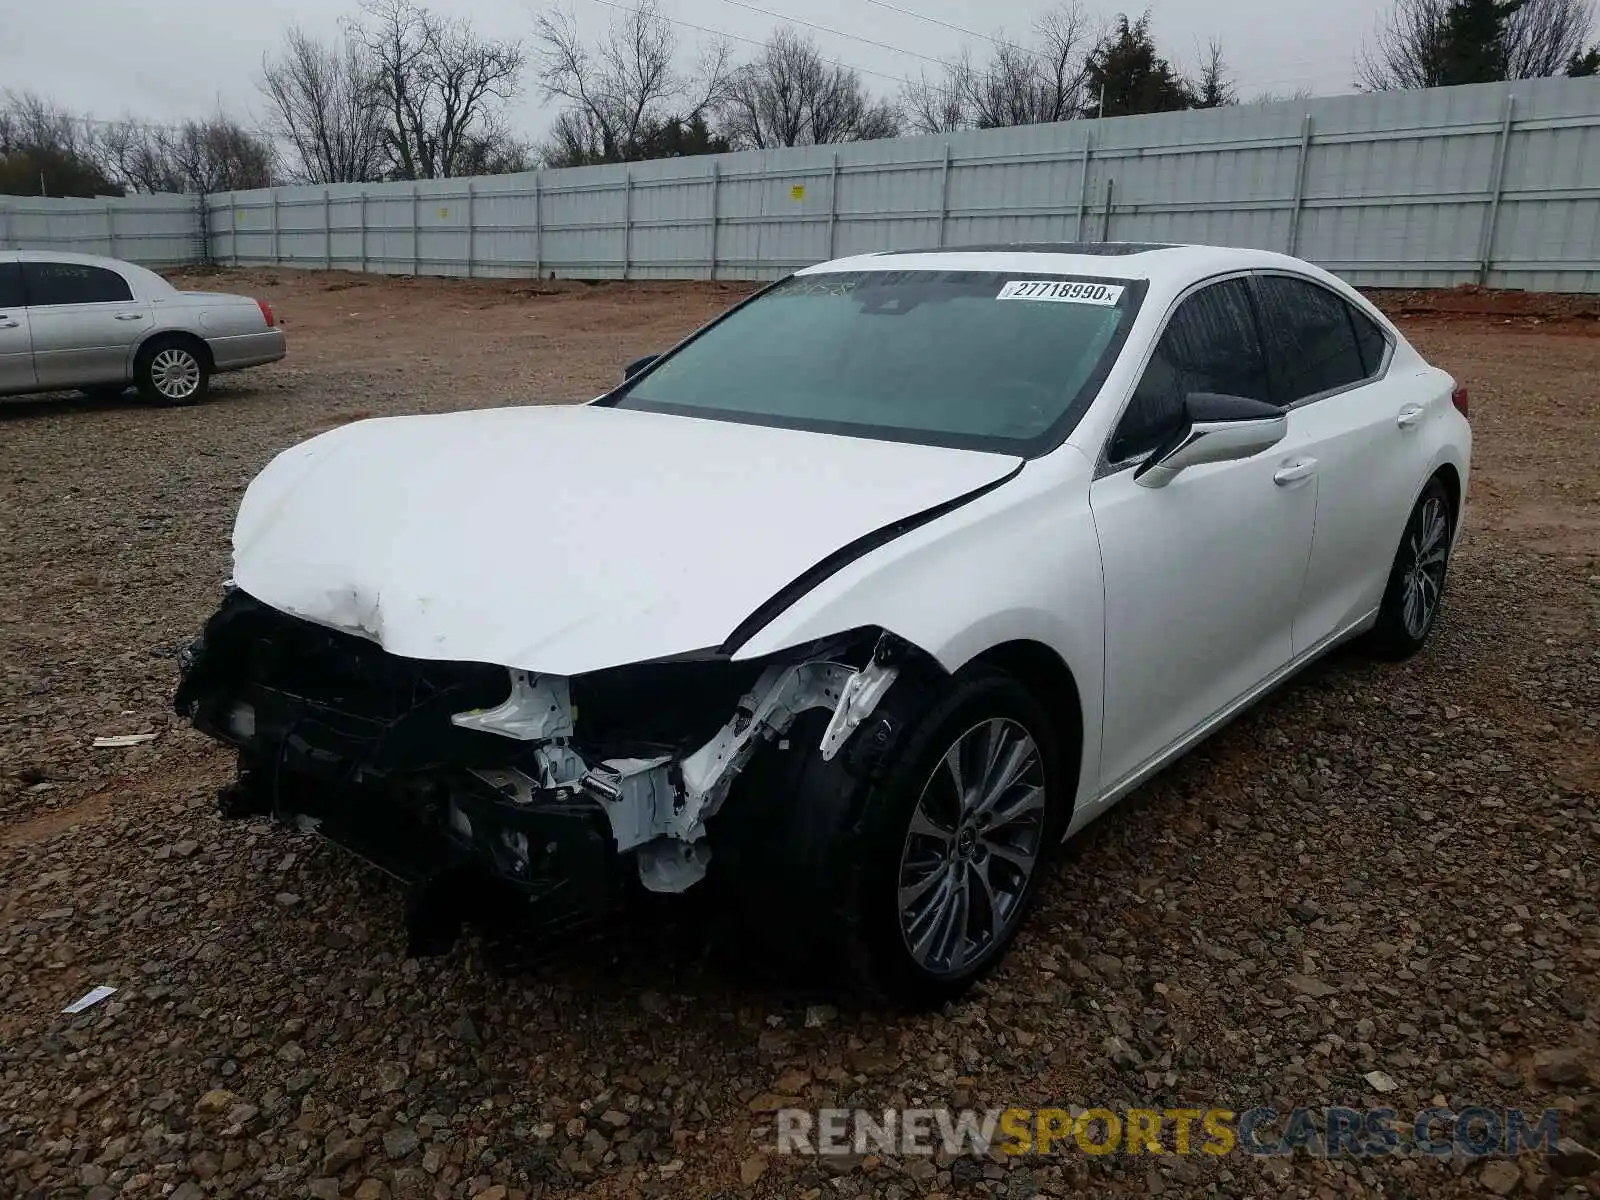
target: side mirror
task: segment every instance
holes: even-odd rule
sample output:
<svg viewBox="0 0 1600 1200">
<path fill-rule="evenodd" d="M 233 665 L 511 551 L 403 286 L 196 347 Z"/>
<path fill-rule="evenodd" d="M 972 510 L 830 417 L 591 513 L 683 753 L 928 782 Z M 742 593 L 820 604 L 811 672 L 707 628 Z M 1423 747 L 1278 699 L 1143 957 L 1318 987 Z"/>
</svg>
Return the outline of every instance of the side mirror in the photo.
<svg viewBox="0 0 1600 1200">
<path fill-rule="evenodd" d="M 623 380 L 627 381 L 651 365 L 661 357 L 659 354 L 649 354 L 634 360 L 626 365 L 623 372 Z"/>
<path fill-rule="evenodd" d="M 1152 489 L 1166 486 L 1184 470 L 1198 465 L 1249 458 L 1276 445 L 1287 435 L 1288 419 L 1284 411 L 1271 404 L 1247 398 L 1209 393 L 1191 393 L 1186 399 L 1184 424 L 1157 447 L 1135 473 L 1136 482 Z"/>
</svg>

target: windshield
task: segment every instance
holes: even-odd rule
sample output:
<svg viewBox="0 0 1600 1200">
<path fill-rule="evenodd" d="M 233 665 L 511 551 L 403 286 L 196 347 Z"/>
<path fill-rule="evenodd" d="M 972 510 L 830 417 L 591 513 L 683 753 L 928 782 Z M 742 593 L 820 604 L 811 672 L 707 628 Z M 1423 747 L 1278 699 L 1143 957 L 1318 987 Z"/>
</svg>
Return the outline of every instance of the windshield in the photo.
<svg viewBox="0 0 1600 1200">
<path fill-rule="evenodd" d="M 1009 272 L 945 271 L 884 271 L 802 275 L 789 278 L 743 305 L 603 400 L 617 407 L 888 439 L 1027 454 L 1052 448 L 1077 423 L 1109 371 L 1137 311 L 1145 287 L 1130 281 Z"/>
</svg>

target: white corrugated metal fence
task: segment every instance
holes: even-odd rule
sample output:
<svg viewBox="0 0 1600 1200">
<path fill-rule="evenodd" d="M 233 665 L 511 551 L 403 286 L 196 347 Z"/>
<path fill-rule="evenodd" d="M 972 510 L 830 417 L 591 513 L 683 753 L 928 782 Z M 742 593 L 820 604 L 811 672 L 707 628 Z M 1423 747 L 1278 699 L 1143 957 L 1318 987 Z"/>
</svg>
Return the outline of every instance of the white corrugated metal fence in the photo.
<svg viewBox="0 0 1600 1200">
<path fill-rule="evenodd" d="M 207 196 L 203 215 L 214 262 L 242 265 L 273 264 L 407 274 L 658 279 L 775 277 L 802 265 L 851 252 L 1012 241 L 1109 240 L 1216 242 L 1290 251 L 1366 286 L 1447 286 L 1468 282 L 1545 291 L 1600 291 L 1600 79 L 1562 79 L 1316 100 L 829 146 L 417 183 L 293 187 Z M 145 262 L 130 210 L 120 251 Z M 0 244 L 19 244 L 5 223 L 6 200 L 0 200 Z"/>
</svg>

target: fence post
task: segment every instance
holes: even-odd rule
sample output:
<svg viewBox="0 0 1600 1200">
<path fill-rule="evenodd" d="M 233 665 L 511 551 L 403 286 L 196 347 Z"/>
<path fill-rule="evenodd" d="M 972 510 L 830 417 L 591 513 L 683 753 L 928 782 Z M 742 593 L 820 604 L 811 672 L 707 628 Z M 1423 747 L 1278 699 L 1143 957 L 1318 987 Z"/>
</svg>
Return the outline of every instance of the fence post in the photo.
<svg viewBox="0 0 1600 1200">
<path fill-rule="evenodd" d="M 945 247 L 949 202 L 949 180 L 951 169 L 951 147 L 947 140 L 944 148 L 940 187 L 940 203 L 937 245 L 941 248 Z"/>
<path fill-rule="evenodd" d="M 1086 132 L 1083 154 L 1076 228 L 1074 240 L 1081 243 L 1083 239 L 1088 197 L 1090 164 L 1093 138 L 1092 132 Z"/>
<path fill-rule="evenodd" d="M 322 209 L 324 232 L 324 270 L 331 270 L 333 258 L 332 253 L 332 237 L 330 192 L 328 187 L 324 187 L 322 199 Z"/>
<path fill-rule="evenodd" d="M 718 256 L 720 167 L 719 162 L 713 161 L 711 165 L 710 226 L 710 280 L 717 280 Z"/>
<path fill-rule="evenodd" d="M 836 258 L 836 233 L 838 214 L 838 185 L 840 173 L 839 153 L 833 152 L 830 179 L 830 204 L 828 226 L 828 259 Z"/>
<path fill-rule="evenodd" d="M 359 224 L 359 255 L 360 271 L 365 274 L 368 270 L 367 227 L 367 194 L 364 189 L 359 194 L 358 218 Z"/>
<path fill-rule="evenodd" d="M 1480 238 L 1478 282 L 1480 286 L 1487 283 L 1491 266 L 1494 240 L 1503 190 L 1504 172 L 1514 115 L 1515 95 L 1508 93 L 1501 127 L 1494 155 L 1489 192 L 1489 200 Z"/>
<path fill-rule="evenodd" d="M 12 206 L 10 202 L 0 199 L 0 248 L 10 248 L 12 237 Z"/>
<path fill-rule="evenodd" d="M 421 232 L 420 219 L 420 183 L 413 182 L 411 193 L 412 253 L 412 273 L 414 277 L 420 275 L 420 236 Z"/>
<path fill-rule="evenodd" d="M 232 264 L 236 269 L 239 265 L 239 256 L 238 219 L 239 211 L 235 192 L 229 191 L 230 237 Z"/>
<path fill-rule="evenodd" d="M 1109 241 L 1114 193 L 1114 178 L 1108 178 L 1100 239 L 1101 243 Z"/>
<path fill-rule="evenodd" d="M 534 205 L 534 273 L 536 278 L 541 277 L 543 270 L 542 226 L 542 173 L 535 172 L 533 197 Z"/>
<path fill-rule="evenodd" d="M 105 206 L 108 243 L 108 257 L 117 258 L 115 219 L 113 204 L 109 199 Z"/>
<path fill-rule="evenodd" d="M 1313 116 L 1308 112 L 1303 120 L 1301 137 L 1298 154 L 1288 233 L 1286 252 L 1290 255 L 1295 255 L 1297 250 L 1299 225 L 1304 199 L 1304 185 L 1313 126 Z"/>
<path fill-rule="evenodd" d="M 467 235 L 466 258 L 466 278 L 471 279 L 474 275 L 475 243 L 475 187 L 470 178 L 466 185 L 466 231 Z"/>
<path fill-rule="evenodd" d="M 278 265 L 281 260 L 281 242 L 279 228 L 279 201 L 278 194 L 274 188 L 271 194 L 271 257 L 273 265 Z"/>
<path fill-rule="evenodd" d="M 624 237 L 622 277 L 625 281 L 629 278 L 631 265 L 632 207 L 632 181 L 631 167 L 625 169 L 624 192 Z"/>
</svg>

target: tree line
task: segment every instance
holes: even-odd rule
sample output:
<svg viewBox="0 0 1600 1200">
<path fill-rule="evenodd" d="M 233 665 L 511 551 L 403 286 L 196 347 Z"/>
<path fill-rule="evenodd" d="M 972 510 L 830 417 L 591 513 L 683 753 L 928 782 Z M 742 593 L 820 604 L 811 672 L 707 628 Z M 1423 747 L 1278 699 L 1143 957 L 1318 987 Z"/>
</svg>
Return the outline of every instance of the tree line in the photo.
<svg viewBox="0 0 1600 1200">
<path fill-rule="evenodd" d="M 168 127 L 134 121 L 91 122 L 38 95 L 6 93 L 0 103 L 0 193 L 72 195 L 240 190 L 279 182 L 332 183 L 427 179 L 630 161 L 744 149 L 786 147 L 1232 105 L 1240 99 L 1218 42 L 1188 71 L 1156 45 L 1149 14 L 1096 21 L 1074 0 L 1049 11 L 1018 41 L 999 34 L 901 85 L 893 95 L 874 94 L 859 70 L 827 57 L 812 38 L 784 25 L 741 62 L 725 40 L 710 39 L 691 54 L 657 0 L 622 7 L 599 37 L 584 38 L 570 10 L 536 16 L 528 40 L 487 38 L 463 19 L 412 0 L 367 0 L 334 38 L 318 38 L 295 26 L 264 56 L 258 82 L 261 114 L 253 127 L 222 113 Z M 1374 91 L 1600 72 L 1600 45 L 1592 45 L 1593 0 L 1394 0 L 1394 8 L 1354 64 L 1357 87 Z M 549 134 L 535 145 L 509 126 L 507 104 L 529 85 L 556 109 Z"/>
</svg>

